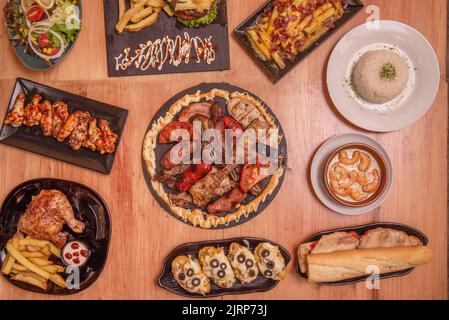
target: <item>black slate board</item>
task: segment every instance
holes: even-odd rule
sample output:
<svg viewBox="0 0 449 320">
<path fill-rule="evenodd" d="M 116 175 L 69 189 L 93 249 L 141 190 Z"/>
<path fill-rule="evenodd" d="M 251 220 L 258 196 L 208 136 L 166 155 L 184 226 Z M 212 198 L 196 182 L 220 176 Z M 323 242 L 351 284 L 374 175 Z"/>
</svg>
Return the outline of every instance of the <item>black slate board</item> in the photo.
<svg viewBox="0 0 449 320">
<path fill-rule="evenodd" d="M 104 6 L 106 37 L 107 51 L 108 73 L 110 77 L 180 73 L 213 71 L 230 70 L 230 64 L 229 41 L 227 15 L 227 0 L 220 0 L 218 7 L 218 15 L 216 19 L 212 24 L 195 29 L 186 27 L 179 23 L 175 17 L 170 17 L 163 11 L 159 14 L 157 23 L 138 32 L 125 32 L 118 34 L 114 28 L 118 21 L 118 1 L 104 0 Z M 167 63 L 164 64 L 162 70 L 151 67 L 143 71 L 132 66 L 125 70 L 116 70 L 116 57 L 120 56 L 125 48 L 131 48 L 130 56 L 138 48 L 141 43 L 145 43 L 159 39 L 168 36 L 173 39 L 178 35 L 182 36 L 187 32 L 191 38 L 197 36 L 203 39 L 211 37 L 212 42 L 217 48 L 216 60 L 209 65 L 204 61 L 198 63 L 192 59 L 189 64 L 182 63 L 177 67 Z"/>
<path fill-rule="evenodd" d="M 34 55 L 30 53 L 25 52 L 25 46 L 14 46 L 13 49 L 19 60 L 27 67 L 32 70 L 39 71 L 43 71 L 51 69 L 63 61 L 68 55 L 74 46 L 81 32 L 80 30 L 76 36 L 74 42 L 70 43 L 63 55 L 59 58 L 47 62 Z M 82 0 L 77 0 L 77 4 L 79 8 L 79 15 L 81 22 L 81 29 L 83 24 L 82 19 L 83 14 L 82 5 Z M 21 0 L 13 0 L 17 3 L 20 3 Z M 9 38 L 13 35 L 9 33 Z"/>
<path fill-rule="evenodd" d="M 247 284 L 241 284 L 238 279 L 232 288 L 220 288 L 211 281 L 211 289 L 210 293 L 204 296 L 199 294 L 192 294 L 185 290 L 177 283 L 172 274 L 171 269 L 171 263 L 178 255 L 190 255 L 194 258 L 198 258 L 198 253 L 200 249 L 206 246 L 224 247 L 226 256 L 231 243 L 235 242 L 246 247 L 245 240 L 249 243 L 249 249 L 253 254 L 257 245 L 263 242 L 268 242 L 278 247 L 285 261 L 286 268 L 291 259 L 291 255 L 285 248 L 274 242 L 262 238 L 246 237 L 240 237 L 223 240 L 206 241 L 184 244 L 179 246 L 172 250 L 166 259 L 163 269 L 158 281 L 159 286 L 171 292 L 185 297 L 194 298 L 208 298 L 232 294 L 234 295 L 268 291 L 277 286 L 280 281 L 266 278 L 259 274 L 254 282 Z"/>
<path fill-rule="evenodd" d="M 284 159 L 282 164 L 287 169 L 288 155 L 287 143 L 284 132 L 279 121 L 267 104 L 266 104 L 258 97 L 252 93 L 246 90 L 227 83 L 203 83 L 194 87 L 184 90 L 173 97 L 162 106 L 155 115 L 149 125 L 146 132 L 148 132 L 160 117 L 165 115 L 169 108 L 177 101 L 186 95 L 194 94 L 198 91 L 204 92 L 208 92 L 215 88 L 231 91 L 245 92 L 251 96 L 260 101 L 272 118 L 279 129 L 279 136 L 282 138 L 278 146 L 279 154 Z M 240 225 L 254 218 L 265 210 L 275 198 L 277 194 L 280 190 L 284 180 L 286 172 L 286 169 L 274 190 L 267 198 L 264 202 L 261 202 L 257 210 L 246 217 L 241 217 L 238 222 L 234 221 L 228 224 L 210 228 L 211 229 L 224 229 Z M 184 220 L 171 211 L 170 207 L 162 200 L 154 189 L 151 183 L 152 179 L 146 167 L 144 159 L 142 157 L 142 164 L 145 178 L 148 186 L 153 196 L 162 208 L 176 219 L 189 225 L 194 226 L 190 222 Z M 163 145 L 157 144 L 155 151 L 156 157 L 157 169 L 160 170 L 160 161 L 172 145 Z M 216 100 L 222 108 L 222 110 L 226 110 L 225 106 L 224 99 L 218 98 Z M 256 198 L 250 194 L 241 204 L 246 204 Z M 224 214 L 220 214 L 217 216 L 224 216 L 237 210 L 232 209 Z M 169 191 L 165 186 L 165 191 Z"/>
<path fill-rule="evenodd" d="M 3 278 L 12 284 L 24 290 L 40 293 L 54 295 L 66 295 L 78 293 L 86 289 L 94 283 L 100 275 L 105 265 L 107 259 L 111 234 L 112 230 L 109 209 L 107 205 L 100 195 L 90 188 L 75 182 L 55 179 L 37 179 L 35 180 L 27 181 L 16 187 L 10 192 L 4 201 L 0 213 L 0 261 L 3 262 L 5 255 L 5 247 L 7 242 L 17 231 L 17 227 L 20 217 L 25 211 L 33 196 L 37 195 L 42 189 L 55 189 L 64 193 L 72 206 L 76 217 L 82 220 L 86 225 L 84 232 L 80 234 L 73 233 L 66 225 L 63 230 L 68 232 L 68 241 L 73 240 L 78 240 L 86 243 L 91 251 L 91 254 L 86 264 L 80 268 L 80 288 L 72 290 L 61 288 L 49 282 L 49 287 L 46 291 L 28 284 L 11 280 L 3 274 Z"/>
<path fill-rule="evenodd" d="M 339 20 L 335 22 L 334 27 L 320 37 L 318 41 L 303 52 L 296 56 L 293 62 L 285 60 L 286 67 L 284 69 L 280 69 L 274 61 L 265 61 L 258 56 L 252 47 L 245 33 L 246 29 L 256 24 L 259 18 L 267 9 L 271 7 L 272 0 L 269 0 L 252 14 L 252 15 L 240 24 L 234 31 L 235 35 L 252 58 L 257 61 L 261 68 L 267 73 L 274 83 L 278 82 L 306 58 L 310 54 L 330 37 L 339 29 L 349 21 L 359 12 L 363 9 L 364 5 L 360 0 L 343 0 L 345 4 L 345 13 Z"/>
<path fill-rule="evenodd" d="M 23 126 L 16 128 L 2 124 L 0 128 L 0 143 L 19 148 L 73 164 L 105 174 L 109 174 L 111 172 L 117 151 L 111 154 L 102 155 L 98 152 L 93 152 L 83 147 L 78 151 L 73 151 L 67 142 L 60 143 L 55 139 L 51 137 L 44 137 L 41 130 L 40 126 L 29 127 Z M 59 100 L 63 101 L 68 104 L 70 114 L 76 110 L 87 111 L 95 118 L 108 120 L 112 130 L 119 135 L 117 140 L 116 151 L 118 148 L 127 118 L 128 112 L 127 110 L 76 95 L 54 88 L 25 79 L 17 78 L 6 113 L 10 112 L 14 106 L 17 96 L 21 93 L 26 93 L 26 98 L 25 102 L 28 103 L 37 92 L 53 103 Z"/>
<path fill-rule="evenodd" d="M 420 231 L 412 227 L 403 224 L 395 223 L 373 223 L 369 224 L 355 227 L 351 227 L 341 228 L 325 231 L 320 232 L 314 235 L 302 243 L 314 242 L 318 240 L 324 235 L 325 235 L 337 232 L 356 232 L 359 236 L 365 233 L 370 230 L 378 228 L 388 228 L 396 230 L 402 231 L 410 235 L 417 237 L 423 244 L 425 247 L 429 241 L 426 235 Z M 365 281 L 369 276 L 356 277 L 358 278 L 344 280 L 335 282 L 321 283 L 319 284 L 323 285 L 332 286 L 336 286 L 349 285 L 359 283 Z M 379 275 L 379 280 L 386 279 L 404 276 L 412 272 L 415 268 L 410 268 L 405 270 L 389 273 Z M 301 272 L 298 265 L 296 270 L 298 275 L 302 277 L 307 279 L 307 274 Z"/>
</svg>

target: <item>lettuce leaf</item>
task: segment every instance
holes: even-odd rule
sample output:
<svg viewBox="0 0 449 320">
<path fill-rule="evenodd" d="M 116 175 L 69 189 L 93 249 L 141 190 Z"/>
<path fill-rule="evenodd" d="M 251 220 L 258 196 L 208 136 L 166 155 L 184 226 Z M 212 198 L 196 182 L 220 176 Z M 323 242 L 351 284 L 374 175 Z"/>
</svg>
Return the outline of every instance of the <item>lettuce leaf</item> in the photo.
<svg viewBox="0 0 449 320">
<path fill-rule="evenodd" d="M 66 44 L 68 44 L 72 43 L 75 39 L 75 38 L 79 31 L 78 29 L 68 29 L 66 25 L 64 24 L 55 24 L 52 28 L 52 30 L 56 32 L 62 36 Z"/>
</svg>

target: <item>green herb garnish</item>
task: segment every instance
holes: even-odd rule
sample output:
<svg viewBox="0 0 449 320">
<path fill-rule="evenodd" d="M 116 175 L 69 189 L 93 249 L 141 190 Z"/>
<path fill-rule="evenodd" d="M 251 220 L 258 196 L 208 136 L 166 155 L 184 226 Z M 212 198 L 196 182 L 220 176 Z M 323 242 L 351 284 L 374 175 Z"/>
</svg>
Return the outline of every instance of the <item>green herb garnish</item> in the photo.
<svg viewBox="0 0 449 320">
<path fill-rule="evenodd" d="M 383 65 L 381 69 L 380 74 L 381 79 L 386 80 L 391 80 L 395 79 L 396 75 L 396 69 L 394 65 L 390 63 L 387 63 Z"/>
</svg>

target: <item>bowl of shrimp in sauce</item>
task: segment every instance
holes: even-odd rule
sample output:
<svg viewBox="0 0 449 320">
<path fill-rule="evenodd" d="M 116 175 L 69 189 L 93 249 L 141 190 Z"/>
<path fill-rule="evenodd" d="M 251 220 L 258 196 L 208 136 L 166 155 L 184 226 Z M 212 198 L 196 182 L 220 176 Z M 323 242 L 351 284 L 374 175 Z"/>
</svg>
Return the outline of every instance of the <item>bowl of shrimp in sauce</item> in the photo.
<svg viewBox="0 0 449 320">
<path fill-rule="evenodd" d="M 326 187 L 328 191 L 335 201 L 349 207 L 362 207 L 367 206 L 379 199 L 386 190 L 387 180 L 389 173 L 384 159 L 380 153 L 371 146 L 363 144 L 356 143 L 342 146 L 333 152 L 326 163 L 324 171 L 324 179 Z"/>
</svg>

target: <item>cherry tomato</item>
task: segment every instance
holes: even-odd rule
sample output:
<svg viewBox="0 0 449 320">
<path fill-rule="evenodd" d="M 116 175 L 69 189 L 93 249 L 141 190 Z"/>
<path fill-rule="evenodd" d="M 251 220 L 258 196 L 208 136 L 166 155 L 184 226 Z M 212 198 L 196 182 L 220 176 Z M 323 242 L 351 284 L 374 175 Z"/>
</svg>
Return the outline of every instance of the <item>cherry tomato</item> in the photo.
<svg viewBox="0 0 449 320">
<path fill-rule="evenodd" d="M 78 252 L 74 252 L 73 255 L 75 257 L 79 257 L 80 255 L 80 253 Z"/>
<path fill-rule="evenodd" d="M 50 47 L 51 45 L 51 43 L 47 34 L 41 34 L 38 38 L 38 43 L 40 47 L 45 48 Z"/>
<path fill-rule="evenodd" d="M 69 253 L 67 253 L 63 256 L 65 256 L 65 258 L 69 260 L 72 259 L 72 255 Z"/>
<path fill-rule="evenodd" d="M 71 244 L 71 248 L 77 250 L 75 249 L 79 249 L 80 245 L 77 243 L 75 242 Z"/>
<path fill-rule="evenodd" d="M 30 8 L 27 13 L 27 19 L 31 22 L 37 22 L 42 20 L 44 16 L 45 12 L 44 9 L 37 5 L 35 5 Z"/>
<path fill-rule="evenodd" d="M 82 257 L 87 257 L 88 255 L 88 251 L 86 250 L 81 250 L 80 254 L 81 254 Z"/>
<path fill-rule="evenodd" d="M 74 260 L 73 258 L 73 263 L 78 264 L 80 264 L 80 259 L 79 258 L 75 258 Z"/>
</svg>

